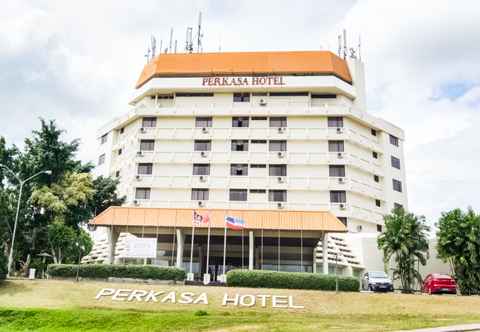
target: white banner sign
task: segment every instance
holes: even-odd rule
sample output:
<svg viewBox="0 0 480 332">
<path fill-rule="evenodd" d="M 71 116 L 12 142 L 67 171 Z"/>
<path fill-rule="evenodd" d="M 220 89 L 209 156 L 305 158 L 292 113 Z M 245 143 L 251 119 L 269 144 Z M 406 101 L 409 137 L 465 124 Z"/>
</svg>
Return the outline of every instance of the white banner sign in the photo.
<svg viewBox="0 0 480 332">
<path fill-rule="evenodd" d="M 157 250 L 157 238 L 144 238 L 130 237 L 127 241 L 126 252 L 124 255 L 125 258 L 156 258 Z"/>
</svg>

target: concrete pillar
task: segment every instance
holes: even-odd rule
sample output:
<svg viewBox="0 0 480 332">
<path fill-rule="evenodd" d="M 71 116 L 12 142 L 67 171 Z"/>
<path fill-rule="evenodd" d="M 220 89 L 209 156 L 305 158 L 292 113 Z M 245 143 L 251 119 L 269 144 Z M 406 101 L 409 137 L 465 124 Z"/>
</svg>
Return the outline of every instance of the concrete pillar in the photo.
<svg viewBox="0 0 480 332">
<path fill-rule="evenodd" d="M 313 273 L 317 273 L 317 259 L 316 254 L 317 256 L 317 249 L 315 246 L 313 249 L 313 260 L 312 271 Z"/>
<path fill-rule="evenodd" d="M 328 274 L 329 270 L 328 269 L 328 233 L 326 232 L 323 233 L 322 243 L 323 261 L 323 274 Z"/>
<path fill-rule="evenodd" d="M 254 266 L 254 245 L 255 247 L 254 240 L 254 235 L 253 231 L 249 231 L 249 264 L 248 268 L 249 270 L 253 270 Z"/>
<path fill-rule="evenodd" d="M 110 264 L 114 264 L 115 262 L 115 253 L 116 243 L 118 239 L 118 233 L 116 233 L 115 228 L 112 226 L 106 228 L 107 236 L 107 241 L 109 245 L 108 253 L 107 257 L 107 261 L 106 263 Z"/>
<path fill-rule="evenodd" d="M 353 269 L 351 265 L 347 265 L 345 269 L 345 275 L 349 276 L 353 276 Z"/>
<path fill-rule="evenodd" d="M 184 251 L 184 244 L 185 240 L 183 232 L 181 229 L 177 229 L 176 232 L 177 246 L 176 251 L 177 249 L 176 262 L 176 267 L 178 268 L 182 268 L 183 259 Z"/>
</svg>

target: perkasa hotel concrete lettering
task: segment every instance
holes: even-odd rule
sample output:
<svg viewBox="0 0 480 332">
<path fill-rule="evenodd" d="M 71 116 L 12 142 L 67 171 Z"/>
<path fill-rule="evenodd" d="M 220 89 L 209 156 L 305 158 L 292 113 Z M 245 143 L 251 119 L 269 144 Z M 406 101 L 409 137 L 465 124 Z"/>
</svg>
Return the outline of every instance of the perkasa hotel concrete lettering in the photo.
<svg viewBox="0 0 480 332">
<path fill-rule="evenodd" d="M 272 85 L 277 86 L 281 86 L 285 85 L 284 81 L 282 76 L 261 76 L 255 77 L 206 77 L 202 78 L 202 86 L 270 86 Z"/>
<path fill-rule="evenodd" d="M 188 292 L 141 290 L 131 289 L 123 289 L 103 288 L 96 294 L 96 300 L 109 299 L 113 301 L 138 302 L 149 302 L 169 304 L 200 304 L 209 305 L 209 298 L 206 292 L 198 293 Z M 297 309 L 303 309 L 305 306 L 295 304 L 293 296 L 289 295 L 274 295 L 260 294 L 256 295 L 248 294 L 230 294 L 224 293 L 222 300 L 222 306 L 229 306 L 252 307 L 257 306 L 265 308 L 268 307 L 274 308 Z"/>
</svg>

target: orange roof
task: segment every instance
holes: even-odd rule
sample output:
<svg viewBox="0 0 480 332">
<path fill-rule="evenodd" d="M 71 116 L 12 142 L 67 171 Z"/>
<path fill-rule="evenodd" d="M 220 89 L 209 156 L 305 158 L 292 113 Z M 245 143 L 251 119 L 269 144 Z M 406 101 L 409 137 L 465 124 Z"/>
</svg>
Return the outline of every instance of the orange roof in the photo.
<svg viewBox="0 0 480 332">
<path fill-rule="evenodd" d="M 210 53 L 194 53 L 162 54 L 158 56 L 145 66 L 135 87 L 140 87 L 154 77 L 185 77 L 239 75 L 290 75 L 294 74 L 307 75 L 333 75 L 352 84 L 352 79 L 346 61 L 329 51 L 285 51 L 281 52 L 232 52 Z"/>
<path fill-rule="evenodd" d="M 198 209 L 194 210 L 208 212 L 210 216 L 212 228 L 224 228 L 224 219 L 226 215 L 242 218 L 246 224 L 245 229 L 283 230 L 297 231 L 301 230 L 310 231 L 346 232 L 345 226 L 333 215 L 327 211 L 287 211 L 265 210 L 235 210 L 213 209 L 203 210 Z M 90 224 L 101 226 L 129 226 L 192 227 L 192 218 L 194 209 L 153 208 L 110 207 L 92 220 Z M 206 225 L 198 227 L 208 227 Z"/>
</svg>

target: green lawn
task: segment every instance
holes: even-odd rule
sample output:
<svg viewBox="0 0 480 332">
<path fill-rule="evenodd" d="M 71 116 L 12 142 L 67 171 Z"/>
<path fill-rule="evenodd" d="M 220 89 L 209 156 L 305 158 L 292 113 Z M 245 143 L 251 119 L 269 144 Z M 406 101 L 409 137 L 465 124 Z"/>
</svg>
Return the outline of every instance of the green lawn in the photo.
<svg viewBox="0 0 480 332">
<path fill-rule="evenodd" d="M 162 286 L 134 285 L 85 282 L 75 283 L 66 281 L 15 281 L 0 285 L 0 331 L 207 331 L 384 331 L 480 322 L 480 297 L 434 296 L 390 294 L 370 294 L 350 293 L 336 294 L 332 292 L 243 289 L 236 289 L 212 287 Z M 150 303 L 113 302 L 107 299 L 100 301 L 95 300 L 96 291 L 104 287 L 146 289 L 163 289 L 180 291 L 207 292 L 211 300 L 208 305 L 189 305 Z M 293 294 L 296 302 L 306 306 L 302 310 L 262 308 L 228 308 L 222 307 L 219 299 L 224 292 L 248 294 Z"/>
</svg>

